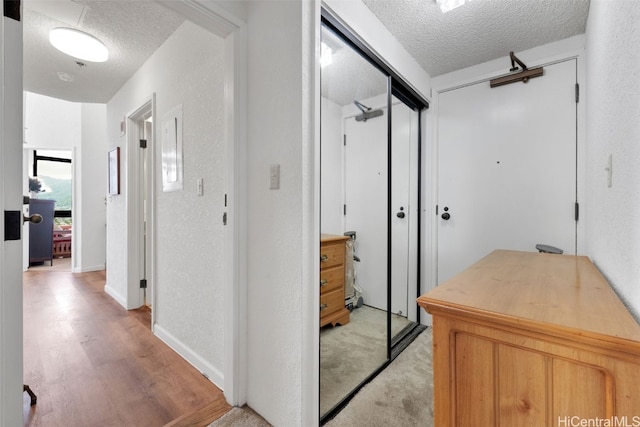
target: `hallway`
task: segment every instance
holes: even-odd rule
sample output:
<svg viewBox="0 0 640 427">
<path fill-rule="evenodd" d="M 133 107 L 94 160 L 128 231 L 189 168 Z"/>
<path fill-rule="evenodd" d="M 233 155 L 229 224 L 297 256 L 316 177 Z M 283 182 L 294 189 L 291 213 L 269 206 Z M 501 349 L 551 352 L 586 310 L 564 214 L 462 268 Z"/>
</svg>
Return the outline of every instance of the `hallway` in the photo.
<svg viewBox="0 0 640 427">
<path fill-rule="evenodd" d="M 207 425 L 231 409 L 220 390 L 170 348 L 152 334 L 150 330 L 151 319 L 148 311 L 126 311 L 104 293 L 105 271 L 74 274 L 67 272 L 32 270 L 24 273 L 24 380 L 38 396 L 37 406 L 29 407 L 28 394 L 24 394 L 24 426 L 120 426 Z"/>
</svg>

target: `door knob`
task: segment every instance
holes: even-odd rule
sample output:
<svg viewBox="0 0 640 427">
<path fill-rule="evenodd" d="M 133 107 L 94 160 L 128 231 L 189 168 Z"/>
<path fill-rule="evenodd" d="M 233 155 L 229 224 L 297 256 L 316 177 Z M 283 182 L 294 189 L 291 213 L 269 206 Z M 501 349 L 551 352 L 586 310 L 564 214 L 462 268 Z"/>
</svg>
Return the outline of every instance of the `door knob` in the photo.
<svg viewBox="0 0 640 427">
<path fill-rule="evenodd" d="M 445 220 L 449 220 L 450 218 L 450 214 L 448 212 L 449 208 L 448 207 L 444 207 L 444 212 L 441 216 L 442 219 Z"/>
<path fill-rule="evenodd" d="M 32 214 L 32 215 L 28 217 L 23 215 L 23 222 L 30 222 L 34 224 L 36 224 L 41 223 L 43 219 L 42 215 L 38 214 Z"/>
<path fill-rule="evenodd" d="M 398 218 L 405 218 L 405 213 L 403 212 L 398 212 L 397 215 Z"/>
</svg>

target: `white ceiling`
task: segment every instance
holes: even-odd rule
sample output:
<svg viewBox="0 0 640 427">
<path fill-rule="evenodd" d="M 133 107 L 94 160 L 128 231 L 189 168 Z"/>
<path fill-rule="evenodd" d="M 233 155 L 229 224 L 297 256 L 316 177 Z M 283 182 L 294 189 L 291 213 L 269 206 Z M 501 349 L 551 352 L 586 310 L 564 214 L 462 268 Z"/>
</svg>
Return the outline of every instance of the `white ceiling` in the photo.
<svg viewBox="0 0 640 427">
<path fill-rule="evenodd" d="M 24 84 L 25 90 L 71 101 L 106 103 L 163 42 L 167 39 L 184 20 L 161 5 L 147 0 L 24 0 Z M 49 30 L 61 26 L 76 28 L 87 32 L 99 39 L 109 48 L 110 59 L 103 63 L 86 62 L 86 66 L 78 66 L 75 59 L 58 51 L 51 46 L 48 40 Z M 73 83 L 59 80 L 58 72 L 68 73 L 75 77 Z"/>
<path fill-rule="evenodd" d="M 84 102 L 107 102 L 130 77 L 184 20 L 181 16 L 150 0 L 24 0 L 24 86 L 26 90 L 63 99 Z M 516 52 L 575 35 L 584 33 L 589 6 L 589 0 L 477 0 L 445 14 L 441 13 L 434 0 L 362 0 L 425 70 L 433 77 L 452 71 L 505 56 L 512 50 Z M 86 31 L 103 41 L 110 50 L 110 59 L 104 63 L 88 63 L 83 67 L 78 66 L 75 59 L 55 50 L 48 42 L 48 30 L 58 26 L 68 26 Z M 331 86 L 331 96 L 342 105 L 368 96 L 363 76 L 372 74 L 361 65 L 346 66 L 346 59 L 340 63 L 338 55 L 331 66 L 324 69 L 323 83 Z M 351 83 L 341 83 L 329 80 L 329 76 L 350 76 Z M 75 75 L 73 83 L 58 79 L 58 71 Z"/>
<path fill-rule="evenodd" d="M 442 13 L 434 0 L 362 0 L 426 71 L 433 77 L 505 56 L 511 51 L 517 52 L 584 33 L 589 9 L 589 0 L 475 0 L 446 13 Z"/>
</svg>

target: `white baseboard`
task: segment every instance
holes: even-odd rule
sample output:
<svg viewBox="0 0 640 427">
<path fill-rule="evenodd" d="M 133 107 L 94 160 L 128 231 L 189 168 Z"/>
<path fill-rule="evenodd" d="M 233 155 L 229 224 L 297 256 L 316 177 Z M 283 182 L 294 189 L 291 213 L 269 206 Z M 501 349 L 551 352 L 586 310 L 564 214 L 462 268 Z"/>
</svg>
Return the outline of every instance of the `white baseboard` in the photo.
<svg viewBox="0 0 640 427">
<path fill-rule="evenodd" d="M 101 264 L 103 265 L 90 266 L 86 267 L 79 267 L 74 269 L 73 272 L 76 273 L 80 273 L 96 271 L 100 271 L 105 270 L 106 267 L 105 264 Z"/>
<path fill-rule="evenodd" d="M 107 284 L 106 284 L 104 289 L 106 293 L 110 296 L 123 307 L 127 310 L 127 302 L 125 297 L 121 295 L 113 288 Z"/>
<path fill-rule="evenodd" d="M 223 390 L 224 380 L 224 374 L 218 369 L 205 360 L 186 345 L 161 326 L 156 323 L 153 328 L 154 334 L 168 345 L 182 357 L 197 369 L 220 389 Z"/>
</svg>

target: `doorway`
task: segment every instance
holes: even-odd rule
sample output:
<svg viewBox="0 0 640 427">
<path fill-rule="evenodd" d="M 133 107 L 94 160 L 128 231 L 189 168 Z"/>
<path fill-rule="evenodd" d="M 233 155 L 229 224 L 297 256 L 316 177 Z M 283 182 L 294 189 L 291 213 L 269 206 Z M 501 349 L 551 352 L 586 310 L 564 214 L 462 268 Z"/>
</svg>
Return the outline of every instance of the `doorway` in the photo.
<svg viewBox="0 0 640 427">
<path fill-rule="evenodd" d="M 320 407 L 321 421 L 329 419 L 342 408 L 357 391 L 386 367 L 424 327 L 420 326 L 416 298 L 419 292 L 420 202 L 420 120 L 427 103 L 402 84 L 401 79 L 379 63 L 374 54 L 362 49 L 340 23 L 323 11 L 321 38 L 323 52 L 331 52 L 330 64 L 321 68 L 321 208 L 320 221 L 321 245 L 342 240 L 345 248 L 344 273 L 337 268 L 333 258 L 321 264 L 320 291 L 321 310 L 320 353 Z M 326 316 L 326 310 L 339 310 L 331 306 L 334 294 L 343 288 L 333 283 L 334 276 L 344 277 L 344 306 L 349 310 L 348 315 Z"/>
<path fill-rule="evenodd" d="M 138 297 L 137 303 L 132 305 L 138 307 L 150 317 L 150 328 L 153 324 L 153 243 L 153 220 L 152 216 L 153 208 L 153 171 L 151 155 L 154 144 L 154 99 L 152 98 L 134 112 L 128 116 L 128 125 L 133 131 L 128 133 L 128 150 L 133 161 L 135 176 L 132 185 L 132 194 L 133 208 L 131 214 L 132 227 L 135 243 L 133 253 L 137 255 L 136 259 L 131 261 L 136 278 L 133 284 L 129 289 L 130 294 L 129 299 Z"/>
<path fill-rule="evenodd" d="M 74 189 L 73 150 L 67 149 L 24 149 L 24 156 L 28 170 L 24 172 L 28 180 L 29 195 L 25 197 L 25 215 L 40 214 L 44 218 L 41 223 L 26 222 L 23 229 L 25 245 L 25 268 L 36 269 L 42 269 L 46 271 L 72 271 L 74 225 L 73 220 L 73 199 Z"/>
</svg>

